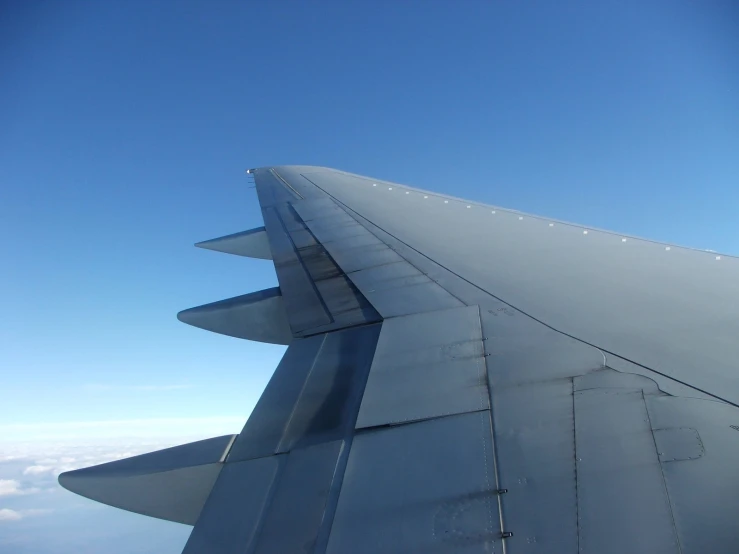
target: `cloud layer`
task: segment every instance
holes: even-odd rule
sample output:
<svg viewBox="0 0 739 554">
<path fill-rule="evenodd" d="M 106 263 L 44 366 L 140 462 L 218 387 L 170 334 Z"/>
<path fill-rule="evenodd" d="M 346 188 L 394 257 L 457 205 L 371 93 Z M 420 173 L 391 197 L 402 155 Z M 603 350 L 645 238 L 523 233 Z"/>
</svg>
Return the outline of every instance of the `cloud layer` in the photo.
<svg viewBox="0 0 739 554">
<path fill-rule="evenodd" d="M 42 515 L 44 515 L 54 512 L 50 509 L 34 509 L 16 510 L 4 508 L 5 509 L 0 509 L 0 521 L 18 521 L 27 517 Z"/>
<path fill-rule="evenodd" d="M 0 496 L 14 496 L 32 494 L 40 491 L 40 489 L 36 488 L 24 488 L 18 480 L 12 479 L 0 479 Z"/>
<path fill-rule="evenodd" d="M 169 418 L 79 422 L 48 422 L 28 424 L 0 424 L 0 522 L 0 535 L 8 536 L 9 527 L 17 528 L 15 523 L 32 517 L 55 512 L 57 519 L 66 515 L 84 527 L 85 516 L 73 516 L 74 511 L 93 508 L 97 510 L 98 506 L 61 488 L 57 481 L 58 475 L 63 472 L 91 466 L 210 437 L 239 432 L 244 421 L 244 415 L 202 418 Z"/>
</svg>

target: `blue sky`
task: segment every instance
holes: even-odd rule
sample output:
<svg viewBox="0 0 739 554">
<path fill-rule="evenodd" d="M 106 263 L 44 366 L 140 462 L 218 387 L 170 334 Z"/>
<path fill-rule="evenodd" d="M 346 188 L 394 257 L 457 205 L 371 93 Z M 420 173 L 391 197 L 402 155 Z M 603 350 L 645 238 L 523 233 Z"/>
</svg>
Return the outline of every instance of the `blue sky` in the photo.
<svg viewBox="0 0 739 554">
<path fill-rule="evenodd" d="M 26 552 L 179 552 L 190 529 L 97 506 L 54 487 L 56 471 L 240 429 L 284 350 L 210 334 L 179 323 L 174 316 L 181 309 L 275 285 L 272 264 L 192 248 L 194 242 L 262 225 L 256 197 L 243 172 L 248 167 L 281 163 L 324 165 L 560 219 L 689 246 L 739 254 L 739 10 L 734 2 L 673 0 L 577 2 L 388 2 L 14 2 L 0 7 L 0 233 L 0 299 L 7 315 L 0 322 L 0 551 Z"/>
</svg>

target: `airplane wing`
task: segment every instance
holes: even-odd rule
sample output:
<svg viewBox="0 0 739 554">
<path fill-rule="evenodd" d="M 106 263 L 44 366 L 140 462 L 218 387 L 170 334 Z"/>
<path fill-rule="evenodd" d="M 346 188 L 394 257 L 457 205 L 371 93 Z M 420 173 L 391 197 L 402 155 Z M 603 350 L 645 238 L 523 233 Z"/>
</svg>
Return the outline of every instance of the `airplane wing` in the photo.
<svg viewBox="0 0 739 554">
<path fill-rule="evenodd" d="M 739 372 L 739 261 L 734 257 L 668 245 L 534 216 L 326 168 L 285 166 L 252 169 L 265 227 L 198 244 L 203 247 L 274 261 L 280 287 L 185 310 L 177 316 L 186 323 L 240 338 L 290 345 L 241 434 L 216 438 L 60 475 L 59 482 L 69 490 L 117 507 L 194 526 L 184 553 L 553 553 L 730 553 L 739 545 Z"/>
</svg>

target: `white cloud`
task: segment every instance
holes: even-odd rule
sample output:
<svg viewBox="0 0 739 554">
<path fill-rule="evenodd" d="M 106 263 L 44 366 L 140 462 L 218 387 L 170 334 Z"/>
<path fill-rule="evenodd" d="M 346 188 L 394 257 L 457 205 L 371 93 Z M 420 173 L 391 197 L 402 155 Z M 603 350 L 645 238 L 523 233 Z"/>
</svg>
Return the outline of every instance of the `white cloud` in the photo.
<svg viewBox="0 0 739 554">
<path fill-rule="evenodd" d="M 32 494 L 39 492 L 40 489 L 34 487 L 28 488 L 24 488 L 18 480 L 12 479 L 0 479 L 0 496 L 11 496 Z"/>
<path fill-rule="evenodd" d="M 45 422 L 22 424 L 0 424 L 0 498 L 21 494 L 61 492 L 56 478 L 60 473 L 104 463 L 220 435 L 238 433 L 246 418 L 242 415 L 201 418 L 161 418 L 124 420 L 73 422 Z"/>
<path fill-rule="evenodd" d="M 11 461 L 15 460 L 22 459 L 25 457 L 21 455 L 0 455 L 0 463 L 3 462 Z"/>
<path fill-rule="evenodd" d="M 53 472 L 55 466 L 42 465 L 33 465 L 24 469 L 23 474 L 26 475 L 36 475 Z"/>
<path fill-rule="evenodd" d="M 4 496 L 15 495 L 20 494 L 20 483 L 16 480 L 10 480 L 0 479 L 0 496 Z"/>
<path fill-rule="evenodd" d="M 0 509 L 0 521 L 10 521 L 19 520 L 23 518 L 22 514 L 18 511 L 13 510 L 9 509 Z"/>
<path fill-rule="evenodd" d="M 42 453 L 37 450 L 41 441 L 49 445 L 61 442 L 83 444 L 99 439 L 109 443 L 113 440 L 129 439 L 133 441 L 137 441 L 176 437 L 186 437 L 197 436 L 203 438 L 220 434 L 238 433 L 245 422 L 245 414 L 237 416 L 219 416 L 199 418 L 160 418 L 90 421 L 56 421 L 29 423 L 0 424 L 0 457 L 11 456 L 23 456 L 25 452 L 9 448 L 12 443 L 16 445 L 35 443 L 36 448 L 34 454 L 39 458 L 56 458 L 60 454 L 48 450 Z M 74 457 L 74 453 L 67 453 L 69 457 Z"/>
<path fill-rule="evenodd" d="M 27 517 L 49 514 L 54 510 L 48 509 L 28 509 L 22 510 L 0 509 L 0 521 L 17 521 Z"/>
<path fill-rule="evenodd" d="M 203 418 L 161 418 L 126 420 L 71 422 L 45 422 L 22 424 L 0 424 L 0 498 L 23 494 L 62 492 L 56 478 L 60 473 L 104 463 L 220 435 L 238 433 L 246 418 L 241 415 Z"/>
</svg>

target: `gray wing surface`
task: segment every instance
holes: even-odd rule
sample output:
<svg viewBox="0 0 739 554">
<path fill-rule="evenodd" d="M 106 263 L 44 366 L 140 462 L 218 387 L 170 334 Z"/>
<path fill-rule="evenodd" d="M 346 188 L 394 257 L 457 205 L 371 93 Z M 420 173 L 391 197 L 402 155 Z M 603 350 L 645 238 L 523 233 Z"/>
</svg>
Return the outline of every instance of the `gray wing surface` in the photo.
<svg viewBox="0 0 739 554">
<path fill-rule="evenodd" d="M 180 320 L 225 335 L 290 345 L 242 432 L 60 475 L 60 483 L 76 493 L 129 510 L 194 526 L 185 553 L 560 553 L 730 553 L 739 545 L 739 482 L 733 469 L 739 457 L 739 341 L 739 261 L 734 257 L 673 246 L 551 220 L 321 167 L 281 166 L 252 169 L 265 227 L 201 243 L 205 248 L 274 261 L 280 287 L 181 311 Z"/>
</svg>

